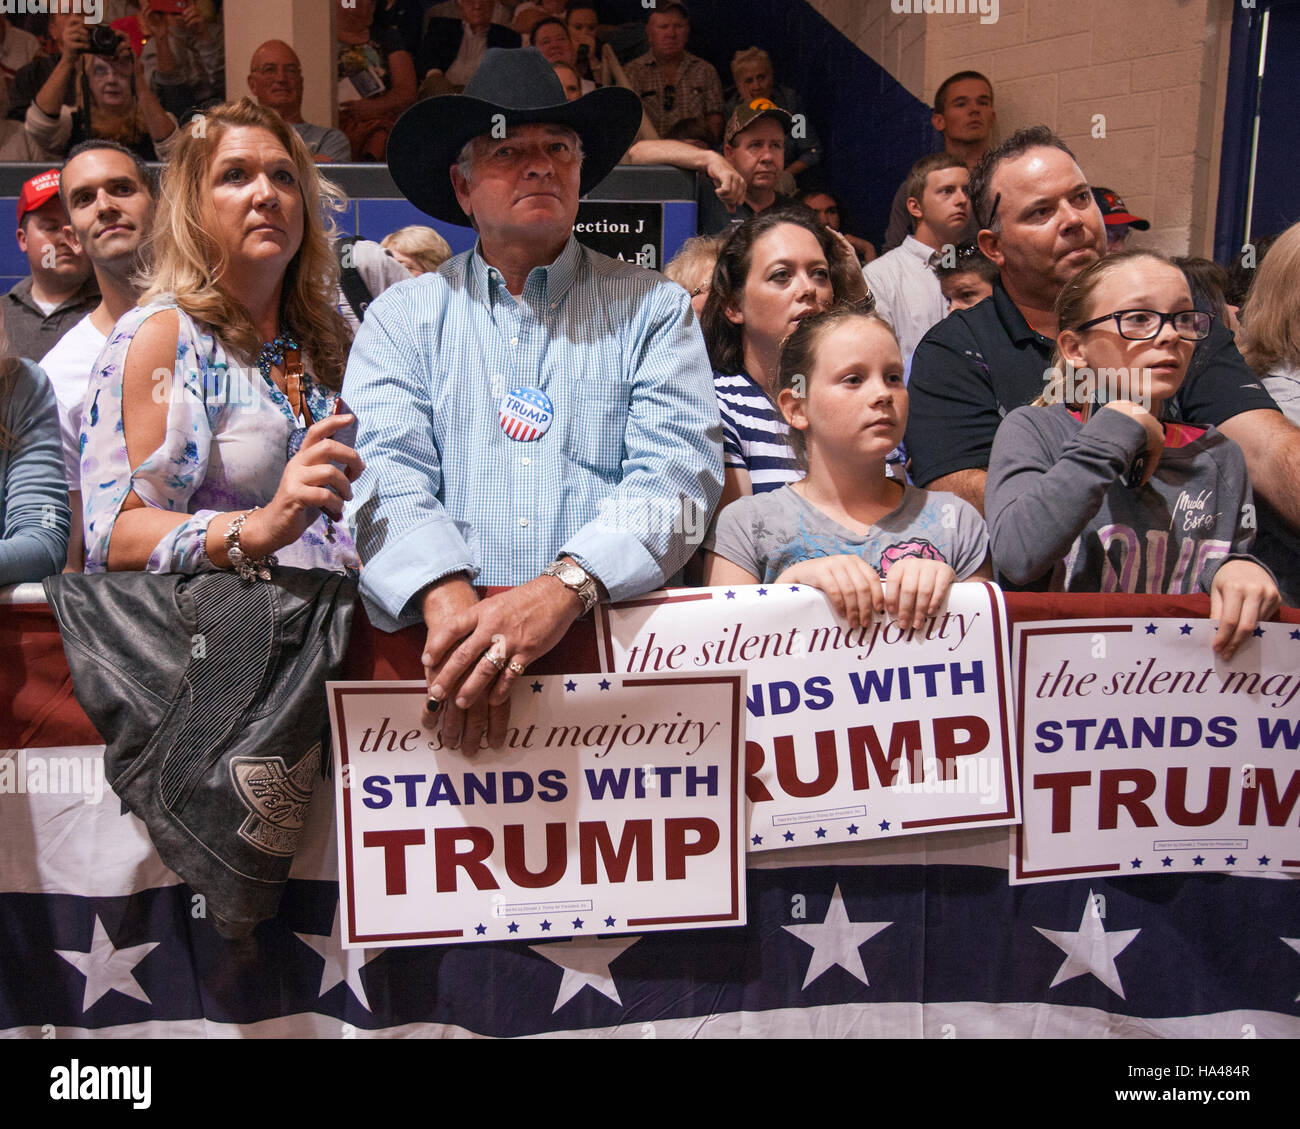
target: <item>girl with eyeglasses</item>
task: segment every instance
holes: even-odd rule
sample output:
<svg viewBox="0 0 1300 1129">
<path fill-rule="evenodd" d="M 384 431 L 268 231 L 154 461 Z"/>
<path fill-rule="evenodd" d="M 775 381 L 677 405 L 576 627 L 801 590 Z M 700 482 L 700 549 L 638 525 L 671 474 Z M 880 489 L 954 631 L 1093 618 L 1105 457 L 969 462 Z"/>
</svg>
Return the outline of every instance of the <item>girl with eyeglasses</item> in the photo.
<svg viewBox="0 0 1300 1129">
<path fill-rule="evenodd" d="M 1204 591 L 1211 595 L 1211 617 L 1220 620 L 1213 651 L 1229 659 L 1261 620 L 1273 616 L 1281 600 L 1272 574 L 1246 553 L 1255 535 L 1252 498 L 1241 448 L 1215 430 L 1175 423 L 1170 403 L 1183 383 L 1196 342 L 1209 335 L 1211 316 L 1195 309 L 1184 274 L 1162 257 L 1145 251 L 1108 256 L 1082 271 L 1064 287 L 1057 301 L 1059 332 L 1048 388 L 1034 404 L 1011 412 L 998 430 L 991 456 L 985 501 L 994 564 L 1000 578 L 1011 585 L 1057 591 L 1183 594 Z"/>
</svg>

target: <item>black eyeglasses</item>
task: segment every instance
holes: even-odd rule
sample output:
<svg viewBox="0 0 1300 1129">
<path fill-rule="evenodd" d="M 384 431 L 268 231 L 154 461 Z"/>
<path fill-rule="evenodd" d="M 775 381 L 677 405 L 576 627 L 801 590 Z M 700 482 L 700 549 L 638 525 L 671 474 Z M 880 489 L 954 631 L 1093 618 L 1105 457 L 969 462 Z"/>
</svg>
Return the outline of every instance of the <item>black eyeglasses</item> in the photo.
<svg viewBox="0 0 1300 1129">
<path fill-rule="evenodd" d="M 983 226 L 987 229 L 992 229 L 994 220 L 996 216 L 1000 202 L 1001 196 L 1000 192 L 996 194 L 987 222 Z"/>
<path fill-rule="evenodd" d="M 1212 315 L 1201 311 L 1191 310 L 1163 313 L 1153 310 L 1135 309 L 1118 311 L 1088 321 L 1076 327 L 1080 331 L 1094 327 L 1108 320 L 1114 320 L 1119 335 L 1128 340 L 1142 341 L 1157 338 L 1167 321 L 1172 325 L 1178 336 L 1186 340 L 1198 341 L 1207 338 L 1212 322 Z"/>
</svg>

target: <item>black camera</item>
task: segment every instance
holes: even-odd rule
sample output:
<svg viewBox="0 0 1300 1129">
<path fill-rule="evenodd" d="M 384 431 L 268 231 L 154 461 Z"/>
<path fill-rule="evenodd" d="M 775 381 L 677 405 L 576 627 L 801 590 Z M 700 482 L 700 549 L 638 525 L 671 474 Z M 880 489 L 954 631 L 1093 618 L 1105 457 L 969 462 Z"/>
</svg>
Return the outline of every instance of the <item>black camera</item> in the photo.
<svg viewBox="0 0 1300 1129">
<path fill-rule="evenodd" d="M 110 26 L 97 25 L 88 28 L 89 38 L 88 53 L 95 55 L 113 58 L 118 54 L 120 39 L 119 33 Z"/>
</svg>

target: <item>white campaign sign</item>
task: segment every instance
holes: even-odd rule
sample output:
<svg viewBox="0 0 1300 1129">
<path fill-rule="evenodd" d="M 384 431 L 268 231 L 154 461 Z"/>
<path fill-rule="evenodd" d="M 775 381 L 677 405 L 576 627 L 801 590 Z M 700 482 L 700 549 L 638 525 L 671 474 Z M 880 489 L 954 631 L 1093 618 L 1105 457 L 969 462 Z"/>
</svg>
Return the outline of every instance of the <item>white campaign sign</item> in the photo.
<svg viewBox="0 0 1300 1129">
<path fill-rule="evenodd" d="M 1228 664 L 1217 660 L 1210 647 L 1218 624 L 1201 619 L 1109 620 L 1024 623 L 1015 631 L 1024 822 L 1011 835 L 1011 882 L 1017 884 L 1093 876 L 1300 870 L 1300 630 L 1293 624 L 1263 623 Z"/>
<path fill-rule="evenodd" d="M 941 829 L 1012 824 L 1017 817 L 1010 729 L 1008 647 L 1002 593 L 994 586 L 980 582 L 954 585 L 942 613 L 907 631 L 886 616 L 861 629 L 850 629 L 819 591 L 796 584 L 674 591 L 601 609 L 598 629 L 602 668 L 624 674 L 744 668 L 750 677 L 746 708 L 746 792 L 749 802 L 749 851 L 793 848 L 819 843 L 858 842 Z"/>
<path fill-rule="evenodd" d="M 344 945 L 354 947 L 535 939 L 745 924 L 744 821 L 740 762 L 744 675 L 710 673 L 637 677 L 524 676 L 515 687 L 507 748 L 477 750 L 472 757 L 443 747 L 439 738 L 420 727 L 424 682 L 330 682 Z"/>
</svg>

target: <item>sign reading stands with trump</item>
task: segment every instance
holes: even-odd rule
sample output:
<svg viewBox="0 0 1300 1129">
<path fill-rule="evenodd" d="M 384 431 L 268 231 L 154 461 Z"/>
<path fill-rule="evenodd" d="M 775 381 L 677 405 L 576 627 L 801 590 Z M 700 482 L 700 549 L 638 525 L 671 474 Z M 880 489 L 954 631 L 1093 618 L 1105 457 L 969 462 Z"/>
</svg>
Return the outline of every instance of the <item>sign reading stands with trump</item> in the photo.
<svg viewBox="0 0 1300 1129">
<path fill-rule="evenodd" d="M 905 628 L 886 614 L 857 629 L 840 620 L 822 593 L 804 585 L 760 585 L 672 591 L 599 609 L 598 631 L 603 669 L 623 676 L 739 668 L 747 670 L 745 791 L 749 802 L 748 850 L 761 851 L 837 842 L 858 842 L 954 828 L 1008 825 L 1017 820 L 1012 746 L 1006 620 L 1001 591 L 989 583 L 954 584 L 940 614 Z"/>
<path fill-rule="evenodd" d="M 514 688 L 506 747 L 465 753 L 443 747 L 440 737 L 419 724 L 427 690 L 424 682 L 335 682 L 328 685 L 334 748 L 343 944 L 349 948 L 571 937 L 745 924 L 744 818 L 741 765 L 744 674 L 712 672 L 685 676 L 525 675 Z"/>
<path fill-rule="evenodd" d="M 1024 823 L 1012 834 L 1010 877 L 1013 885 L 1091 876 L 1174 875 L 1215 871 L 1256 874 L 1279 870 L 1300 872 L 1300 627 L 1283 623 L 1262 623 L 1228 663 L 1217 658 L 1211 647 L 1218 625 L 1210 619 L 1154 619 L 1040 622 L 1017 625 L 1018 702 Z"/>
</svg>

